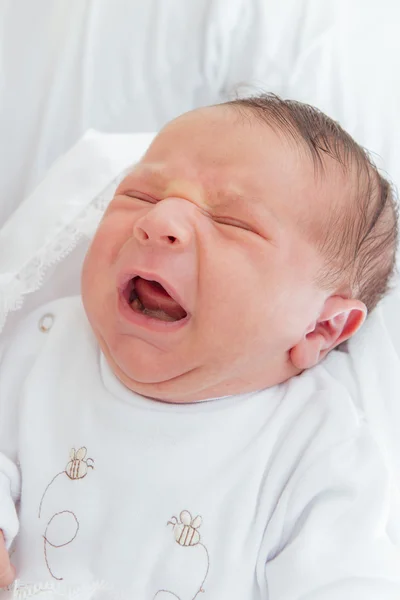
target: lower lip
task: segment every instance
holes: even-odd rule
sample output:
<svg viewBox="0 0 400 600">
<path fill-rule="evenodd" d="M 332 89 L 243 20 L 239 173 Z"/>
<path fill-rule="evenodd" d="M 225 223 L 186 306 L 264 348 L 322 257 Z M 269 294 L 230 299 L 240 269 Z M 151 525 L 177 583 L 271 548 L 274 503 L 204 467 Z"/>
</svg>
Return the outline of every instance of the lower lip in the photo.
<svg viewBox="0 0 400 600">
<path fill-rule="evenodd" d="M 134 311 L 130 306 L 122 290 L 119 290 L 118 299 L 118 310 L 124 319 L 135 325 L 147 330 L 162 333 L 176 331 L 182 329 L 187 324 L 190 319 L 190 315 L 189 314 L 183 319 L 174 322 L 162 321 Z"/>
</svg>

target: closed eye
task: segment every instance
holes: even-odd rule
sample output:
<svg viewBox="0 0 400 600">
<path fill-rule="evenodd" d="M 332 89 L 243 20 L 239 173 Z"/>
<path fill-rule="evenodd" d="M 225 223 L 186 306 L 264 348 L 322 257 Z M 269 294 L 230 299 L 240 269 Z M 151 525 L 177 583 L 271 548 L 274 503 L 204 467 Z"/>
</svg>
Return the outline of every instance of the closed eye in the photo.
<svg viewBox="0 0 400 600">
<path fill-rule="evenodd" d="M 124 195 L 129 197 L 133 199 L 139 200 L 154 204 L 157 203 L 157 199 L 151 197 L 141 193 L 137 192 L 125 192 Z"/>
<path fill-rule="evenodd" d="M 214 217 L 213 216 L 214 221 L 221 224 L 239 228 L 246 230 L 253 233 L 258 233 L 252 227 L 245 223 L 235 219 L 230 218 Z"/>
<path fill-rule="evenodd" d="M 214 221 L 220 224 L 238 228 L 248 231 L 252 233 L 259 234 L 254 228 L 247 224 L 241 221 L 232 218 L 224 217 L 212 216 Z M 134 191 L 136 192 L 125 192 L 124 195 L 136 200 L 138 200 L 154 204 L 156 204 L 159 200 L 156 199 L 145 194 L 141 193 Z"/>
</svg>

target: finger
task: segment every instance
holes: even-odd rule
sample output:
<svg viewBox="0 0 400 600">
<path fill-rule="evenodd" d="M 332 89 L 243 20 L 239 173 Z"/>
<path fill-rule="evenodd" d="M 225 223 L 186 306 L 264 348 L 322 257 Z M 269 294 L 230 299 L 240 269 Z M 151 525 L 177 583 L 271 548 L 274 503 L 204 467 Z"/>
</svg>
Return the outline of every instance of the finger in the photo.
<svg viewBox="0 0 400 600">
<path fill-rule="evenodd" d="M 14 582 L 16 574 L 15 569 L 13 565 L 12 566 L 8 559 L 8 565 L 4 564 L 0 566 L 0 588 L 2 588 L 6 587 L 10 585 Z"/>
<path fill-rule="evenodd" d="M 9 556 L 5 545 L 3 533 L 0 530 L 0 587 L 5 587 L 9 585 L 14 581 L 15 577 L 15 571 L 14 567 L 10 564 Z"/>
</svg>

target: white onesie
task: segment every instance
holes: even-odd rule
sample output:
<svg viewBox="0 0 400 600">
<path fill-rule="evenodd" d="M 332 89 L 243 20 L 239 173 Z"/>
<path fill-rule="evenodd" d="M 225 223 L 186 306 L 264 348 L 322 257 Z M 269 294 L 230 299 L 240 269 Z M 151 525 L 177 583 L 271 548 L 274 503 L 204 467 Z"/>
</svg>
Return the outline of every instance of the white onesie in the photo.
<svg viewBox="0 0 400 600">
<path fill-rule="evenodd" d="M 0 384 L 0 528 L 4 531 L 17 571 L 18 582 L 3 597 L 68 598 L 124 598 L 135 600 L 400 600 L 400 553 L 391 540 L 386 526 L 390 509 L 389 476 L 367 427 L 355 411 L 350 396 L 322 364 L 285 383 L 263 391 L 184 405 L 162 403 L 132 393 L 116 379 L 101 353 L 84 314 L 80 298 L 67 298 L 42 307 L 25 320 L 3 349 Z"/>
</svg>

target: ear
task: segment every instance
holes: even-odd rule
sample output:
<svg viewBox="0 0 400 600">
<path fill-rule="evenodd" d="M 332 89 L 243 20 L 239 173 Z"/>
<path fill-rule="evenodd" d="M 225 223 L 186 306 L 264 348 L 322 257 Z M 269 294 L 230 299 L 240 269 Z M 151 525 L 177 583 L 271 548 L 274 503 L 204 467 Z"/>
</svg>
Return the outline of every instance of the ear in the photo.
<svg viewBox="0 0 400 600">
<path fill-rule="evenodd" d="M 309 326 L 305 332 L 303 338 L 290 351 L 290 357 L 291 361 L 296 368 L 302 370 L 313 367 L 325 357 L 333 348 L 342 343 L 354 335 L 360 328 L 364 322 L 367 315 L 367 309 L 364 303 L 358 300 L 352 299 L 346 299 L 339 296 L 332 296 L 326 300 L 322 311 L 318 319 Z"/>
</svg>

